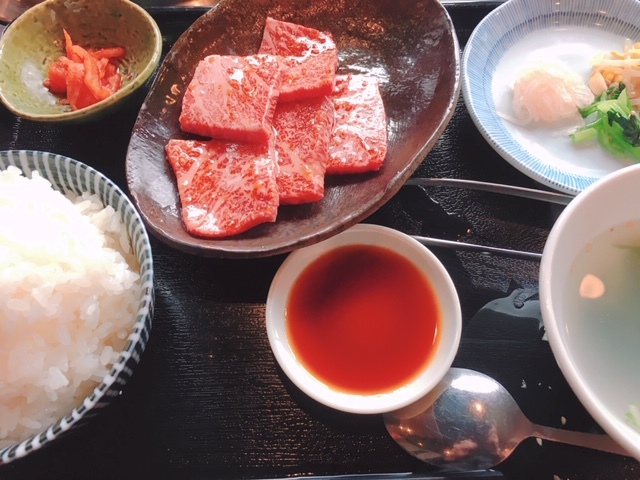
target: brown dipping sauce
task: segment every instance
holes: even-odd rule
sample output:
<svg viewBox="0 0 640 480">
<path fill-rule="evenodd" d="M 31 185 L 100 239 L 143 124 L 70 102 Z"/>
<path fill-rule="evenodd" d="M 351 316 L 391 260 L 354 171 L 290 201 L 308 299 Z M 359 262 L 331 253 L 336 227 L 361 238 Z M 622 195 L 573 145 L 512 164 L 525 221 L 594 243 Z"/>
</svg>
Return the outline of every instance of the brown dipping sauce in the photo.
<svg viewBox="0 0 640 480">
<path fill-rule="evenodd" d="M 432 285 L 422 272 L 403 256 L 387 248 L 369 245 L 348 245 L 325 254 L 310 264 L 302 273 L 293 286 L 287 302 L 286 314 L 287 334 L 295 354 L 307 370 L 322 382 L 337 390 L 357 394 L 378 394 L 392 391 L 412 381 L 429 362 L 437 345 L 441 311 Z"/>
</svg>

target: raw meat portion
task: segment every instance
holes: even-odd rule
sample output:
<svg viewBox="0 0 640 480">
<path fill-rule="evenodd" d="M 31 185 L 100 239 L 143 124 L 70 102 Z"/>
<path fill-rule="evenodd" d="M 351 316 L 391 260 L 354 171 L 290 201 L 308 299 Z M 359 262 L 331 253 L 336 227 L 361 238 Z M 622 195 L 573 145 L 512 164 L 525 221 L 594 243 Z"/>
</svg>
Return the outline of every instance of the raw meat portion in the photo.
<svg viewBox="0 0 640 480">
<path fill-rule="evenodd" d="M 330 35 L 317 30 L 292 23 L 280 21 L 267 17 L 263 37 L 259 53 L 278 55 L 282 57 L 281 62 L 283 66 L 280 88 L 280 101 L 285 102 L 326 95 L 330 95 L 334 88 L 336 72 L 338 64 L 338 57 L 336 45 Z"/>
<path fill-rule="evenodd" d="M 333 102 L 326 96 L 296 102 L 278 103 L 273 122 L 276 133 L 276 148 L 278 163 L 277 185 L 281 204 L 297 204 L 311 202 L 322 199 L 324 195 L 324 179 L 326 164 L 328 157 L 328 146 L 333 126 L 334 116 Z"/>
<path fill-rule="evenodd" d="M 197 66 L 193 77 L 185 92 L 179 120 L 183 131 L 196 134 L 201 136 L 242 142 L 267 143 L 271 133 L 271 123 L 278 97 L 279 89 L 280 69 L 277 57 L 269 55 L 235 56 L 210 55 L 201 60 Z"/>
<path fill-rule="evenodd" d="M 168 142 L 166 149 L 167 158 L 176 176 L 182 211 L 182 217 L 186 230 L 193 235 L 204 237 L 225 237 L 243 232 L 261 223 L 275 221 L 278 207 L 278 193 L 276 183 L 276 175 L 277 167 L 272 142 L 266 145 L 233 143 L 216 140 L 202 141 L 173 139 Z"/>
<path fill-rule="evenodd" d="M 337 75 L 335 91 L 332 97 L 335 109 L 335 123 L 329 147 L 329 156 L 326 173 L 332 174 L 355 173 L 378 170 L 381 166 L 387 153 L 387 134 L 386 115 L 377 79 L 369 75 Z"/>
</svg>

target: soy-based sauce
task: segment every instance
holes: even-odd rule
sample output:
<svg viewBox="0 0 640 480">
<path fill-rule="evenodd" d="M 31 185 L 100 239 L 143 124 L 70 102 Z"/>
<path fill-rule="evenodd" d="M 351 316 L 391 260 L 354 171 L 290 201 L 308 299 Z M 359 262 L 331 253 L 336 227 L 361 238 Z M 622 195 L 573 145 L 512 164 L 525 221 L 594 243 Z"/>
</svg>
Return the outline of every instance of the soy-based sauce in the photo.
<svg viewBox="0 0 640 480">
<path fill-rule="evenodd" d="M 389 249 L 370 245 L 349 245 L 325 254 L 308 266 L 295 283 L 289 296 L 286 313 L 287 331 L 294 352 L 308 371 L 329 386 L 348 393 L 373 394 L 393 391 L 414 379 L 430 360 L 437 344 L 441 312 L 432 285 L 423 273 L 405 257 Z"/>
</svg>

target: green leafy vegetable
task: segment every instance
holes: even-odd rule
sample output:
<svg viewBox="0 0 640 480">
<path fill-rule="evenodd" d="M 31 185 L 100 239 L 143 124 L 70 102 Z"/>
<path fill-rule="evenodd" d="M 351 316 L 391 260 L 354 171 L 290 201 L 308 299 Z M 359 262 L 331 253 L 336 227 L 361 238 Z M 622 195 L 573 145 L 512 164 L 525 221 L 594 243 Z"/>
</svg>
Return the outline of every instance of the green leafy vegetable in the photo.
<svg viewBox="0 0 640 480">
<path fill-rule="evenodd" d="M 640 431 L 640 410 L 637 405 L 630 405 L 628 410 L 625 416 L 628 423 Z"/>
<path fill-rule="evenodd" d="M 603 92 L 600 96 L 596 98 L 592 104 L 584 108 L 579 108 L 579 111 L 583 118 L 587 117 L 598 109 L 612 105 L 619 102 L 614 101 L 620 99 L 620 102 L 624 105 L 628 97 L 625 98 L 626 92 L 626 88 L 624 83 L 620 83 L 611 85 L 605 92 Z M 620 97 L 623 91 L 625 94 L 621 100 Z"/>
<path fill-rule="evenodd" d="M 636 161 L 640 161 L 640 119 L 637 114 L 632 108 L 626 87 L 623 82 L 612 86 L 595 99 L 591 105 L 579 109 L 580 114 L 586 121 L 585 125 L 570 135 L 574 143 L 580 143 L 596 138 L 604 149 L 620 157 L 628 157 Z"/>
</svg>

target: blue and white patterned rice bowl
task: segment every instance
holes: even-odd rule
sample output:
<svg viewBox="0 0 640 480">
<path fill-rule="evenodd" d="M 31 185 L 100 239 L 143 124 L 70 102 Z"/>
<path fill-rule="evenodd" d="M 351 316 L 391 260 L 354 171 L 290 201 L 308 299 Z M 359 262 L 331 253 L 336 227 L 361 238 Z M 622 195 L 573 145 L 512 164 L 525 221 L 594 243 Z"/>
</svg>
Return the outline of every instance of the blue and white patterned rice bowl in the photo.
<svg viewBox="0 0 640 480">
<path fill-rule="evenodd" d="M 64 193 L 80 194 L 86 192 L 98 195 L 104 205 L 110 205 L 119 213 L 124 223 L 135 256 L 140 266 L 141 291 L 135 319 L 124 348 L 108 373 L 89 395 L 68 414 L 41 432 L 26 439 L 20 443 L 0 449 L 0 465 L 9 463 L 47 445 L 70 429 L 83 423 L 94 415 L 103 407 L 107 406 L 114 397 L 118 396 L 131 376 L 143 353 L 148 342 L 152 325 L 154 299 L 153 268 L 152 252 L 147 231 L 136 209 L 120 188 L 105 176 L 94 169 L 76 160 L 60 155 L 35 151 L 0 151 L 0 170 L 5 170 L 12 165 L 18 167 L 26 177 L 31 177 L 32 172 L 37 172 L 51 183 L 53 188 Z"/>
<path fill-rule="evenodd" d="M 462 93 L 469 113 L 481 133 L 494 149 L 513 166 L 532 178 L 552 188 L 575 195 L 601 177 L 618 169 L 629 165 L 630 161 L 612 157 L 596 145 L 581 147 L 572 144 L 568 135 L 570 128 L 561 129 L 543 126 L 521 127 L 505 119 L 498 112 L 509 113 L 513 81 L 519 71 L 529 63 L 539 60 L 554 60 L 563 63 L 587 80 L 591 69 L 589 61 L 595 54 L 615 50 L 622 51 L 625 38 L 640 42 L 640 2 L 632 0 L 510 0 L 495 9 L 481 21 L 471 35 L 463 53 L 462 66 Z"/>
</svg>

